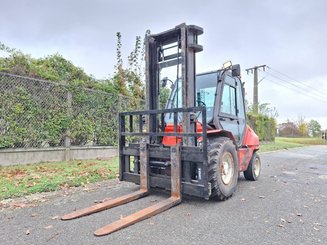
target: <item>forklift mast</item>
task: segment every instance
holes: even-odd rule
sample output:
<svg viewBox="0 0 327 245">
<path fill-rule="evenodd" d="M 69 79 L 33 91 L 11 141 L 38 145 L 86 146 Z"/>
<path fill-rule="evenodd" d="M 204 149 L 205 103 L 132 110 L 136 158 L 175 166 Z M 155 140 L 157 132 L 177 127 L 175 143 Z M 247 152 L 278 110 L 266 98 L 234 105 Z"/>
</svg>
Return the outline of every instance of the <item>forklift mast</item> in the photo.
<svg viewBox="0 0 327 245">
<path fill-rule="evenodd" d="M 196 96 L 195 91 L 195 78 L 196 74 L 195 67 L 195 53 L 202 51 L 203 47 L 198 44 L 198 36 L 203 34 L 203 28 L 193 25 L 187 25 L 184 23 L 170 30 L 154 35 L 147 36 L 146 41 L 146 106 L 147 110 L 159 110 L 160 70 L 171 66 L 177 66 L 177 76 L 179 79 L 179 66 L 181 66 L 181 73 L 180 75 L 182 87 L 182 108 L 186 108 L 195 107 Z M 182 118 L 183 132 L 194 133 L 194 127 L 191 127 L 190 113 L 184 113 Z M 158 123 L 155 115 L 150 115 L 149 122 L 149 132 L 156 132 L 158 127 Z M 194 145 L 194 138 L 186 137 L 183 140 L 183 145 Z M 151 143 L 158 143 L 158 137 L 153 136 L 149 138 Z M 168 55 L 164 54 L 169 50 L 176 50 L 175 54 L 170 51 Z"/>
</svg>

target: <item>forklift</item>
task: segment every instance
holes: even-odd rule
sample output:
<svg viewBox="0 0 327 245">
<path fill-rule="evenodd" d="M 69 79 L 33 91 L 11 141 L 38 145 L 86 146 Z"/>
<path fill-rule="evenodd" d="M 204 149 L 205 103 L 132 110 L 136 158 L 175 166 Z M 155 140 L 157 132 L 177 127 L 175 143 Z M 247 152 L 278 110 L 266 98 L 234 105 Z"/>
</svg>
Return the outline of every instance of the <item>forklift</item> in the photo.
<svg viewBox="0 0 327 245">
<path fill-rule="evenodd" d="M 156 204 L 125 217 L 95 231 L 95 236 L 103 236 L 124 228 L 162 212 L 180 203 L 183 195 L 195 196 L 200 198 L 224 201 L 231 197 L 236 189 L 239 176 L 242 171 L 246 179 L 253 181 L 258 180 L 261 169 L 261 162 L 258 154 L 259 146 L 259 138 L 255 133 L 246 123 L 244 84 L 240 81 L 240 65 L 234 65 L 230 62 L 224 63 L 222 69 L 196 75 L 195 60 L 196 53 L 200 52 L 204 49 L 198 42 L 198 36 L 203 34 L 203 29 L 198 26 L 183 23 L 174 28 L 161 33 L 147 36 L 145 41 L 146 83 L 146 110 L 119 113 L 119 180 L 136 183 L 141 186 L 138 191 L 79 210 L 63 216 L 61 220 L 70 220 L 108 209 L 136 200 L 149 194 L 152 187 L 168 190 L 172 193 L 170 197 Z M 170 67 L 175 67 L 177 72 L 176 81 L 172 82 L 171 91 L 165 109 L 159 108 L 160 93 L 161 87 L 167 85 L 168 78 L 160 79 L 161 70 Z"/>
</svg>

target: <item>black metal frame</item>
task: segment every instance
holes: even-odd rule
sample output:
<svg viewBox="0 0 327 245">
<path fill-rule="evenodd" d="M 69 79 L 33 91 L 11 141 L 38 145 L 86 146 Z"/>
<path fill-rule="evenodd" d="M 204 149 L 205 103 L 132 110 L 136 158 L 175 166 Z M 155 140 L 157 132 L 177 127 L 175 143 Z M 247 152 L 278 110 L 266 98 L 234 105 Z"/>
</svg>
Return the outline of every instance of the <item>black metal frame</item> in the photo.
<svg viewBox="0 0 327 245">
<path fill-rule="evenodd" d="M 158 34 L 147 36 L 145 41 L 146 51 L 146 55 L 145 59 L 146 63 L 146 94 L 147 110 L 159 110 L 160 70 L 165 67 L 176 66 L 181 66 L 182 94 L 182 107 L 185 108 L 195 107 L 195 53 L 202 51 L 203 47 L 198 44 L 198 35 L 200 35 L 204 32 L 202 28 L 194 25 L 187 25 L 184 23 L 169 30 Z M 187 114 L 183 115 L 183 132 L 191 132 L 190 121 Z M 150 131 L 154 133 L 157 126 L 157 120 L 150 114 L 149 123 Z M 177 47 L 177 52 L 169 55 L 165 55 L 164 51 L 173 47 Z M 195 145 L 192 141 L 188 142 L 189 139 L 185 139 L 184 145 Z M 154 136 L 149 139 L 151 143 L 157 142 L 158 138 Z"/>
<path fill-rule="evenodd" d="M 149 179 L 147 183 L 151 187 L 158 187 L 175 190 L 182 193 L 209 199 L 211 188 L 208 179 L 207 146 L 207 131 L 206 112 L 205 108 L 195 106 L 195 54 L 204 48 L 198 44 L 198 36 L 203 33 L 203 28 L 183 23 L 170 30 L 157 34 L 147 36 L 145 41 L 146 81 L 146 111 L 124 112 L 119 114 L 119 126 L 120 180 L 124 180 L 139 183 L 146 165 Z M 177 77 L 182 80 L 182 108 L 159 110 L 160 82 L 160 69 L 177 65 Z M 181 169 L 179 187 L 172 187 L 171 179 L 177 176 L 172 167 L 173 163 L 179 162 L 181 159 Z M 173 132 L 165 132 L 166 125 L 165 115 L 170 113 L 174 114 Z M 163 145 L 162 137 L 176 137 L 176 145 L 171 147 Z M 202 113 L 202 131 L 198 132 L 195 113 Z M 135 137 L 139 139 L 137 143 L 132 143 L 127 140 Z M 198 138 L 202 138 L 202 145 L 198 145 Z M 169 49 L 169 55 L 165 52 Z M 137 121 L 138 127 L 134 126 Z M 133 164 L 135 169 L 131 170 Z"/>
<path fill-rule="evenodd" d="M 119 114 L 119 123 L 120 127 L 119 138 L 120 170 L 120 180 L 130 181 L 139 184 L 140 182 L 140 167 L 141 145 L 148 141 L 147 139 L 152 136 L 172 136 L 180 139 L 181 142 L 184 142 L 184 138 L 193 138 L 196 143 L 195 146 L 186 146 L 182 144 L 180 148 L 181 168 L 181 193 L 199 197 L 209 199 L 211 192 L 211 186 L 208 179 L 207 139 L 207 134 L 206 109 L 203 107 L 192 107 L 187 109 L 180 108 L 159 110 L 124 112 Z M 147 151 L 147 161 L 150 169 L 162 169 L 166 174 L 160 174 L 149 171 L 149 186 L 163 188 L 169 190 L 171 189 L 170 167 L 171 157 L 171 147 L 160 144 L 156 144 L 146 143 Z M 195 113 L 202 113 L 202 130 L 198 129 L 196 120 L 191 123 L 194 132 L 179 132 L 178 114 L 193 114 Z M 164 119 L 158 122 L 158 126 L 156 132 L 151 132 L 145 119 L 151 116 L 158 117 Z M 173 132 L 164 132 L 166 124 L 164 120 L 165 115 L 170 113 L 174 114 Z M 138 143 L 131 143 L 125 138 L 129 136 L 138 137 Z M 192 171 L 190 166 L 196 167 L 197 179 L 194 178 L 194 170 Z M 135 127 L 135 122 L 138 122 L 138 127 Z M 201 144 L 198 143 L 200 139 Z"/>
</svg>

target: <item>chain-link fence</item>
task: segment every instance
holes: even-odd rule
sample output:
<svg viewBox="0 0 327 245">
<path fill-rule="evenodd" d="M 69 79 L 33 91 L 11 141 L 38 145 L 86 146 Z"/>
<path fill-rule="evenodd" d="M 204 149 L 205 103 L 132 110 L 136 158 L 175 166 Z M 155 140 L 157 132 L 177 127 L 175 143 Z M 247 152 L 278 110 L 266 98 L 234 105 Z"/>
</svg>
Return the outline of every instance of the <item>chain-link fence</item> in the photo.
<svg viewBox="0 0 327 245">
<path fill-rule="evenodd" d="M 129 97 L 73 86 L 64 85 L 47 81 L 0 73 L 0 149 L 9 148 L 38 147 L 74 146 L 89 145 L 117 145 L 118 141 L 118 111 L 139 110 L 144 109 L 145 102 L 141 100 Z"/>
</svg>

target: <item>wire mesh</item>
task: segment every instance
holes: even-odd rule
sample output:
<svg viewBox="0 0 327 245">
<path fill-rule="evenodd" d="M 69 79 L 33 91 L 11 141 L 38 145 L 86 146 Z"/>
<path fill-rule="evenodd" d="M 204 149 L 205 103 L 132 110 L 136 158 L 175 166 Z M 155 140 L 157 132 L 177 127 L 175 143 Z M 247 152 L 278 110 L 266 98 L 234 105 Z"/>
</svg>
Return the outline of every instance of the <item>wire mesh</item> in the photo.
<svg viewBox="0 0 327 245">
<path fill-rule="evenodd" d="M 91 145 L 95 146 L 100 145 L 118 145 L 118 111 L 143 110 L 146 103 L 142 100 L 116 94 L 110 94 L 102 91 L 70 86 L 52 82 L 13 75 L 0 73 L 0 149 L 11 148 L 43 147 L 74 146 Z"/>
</svg>

